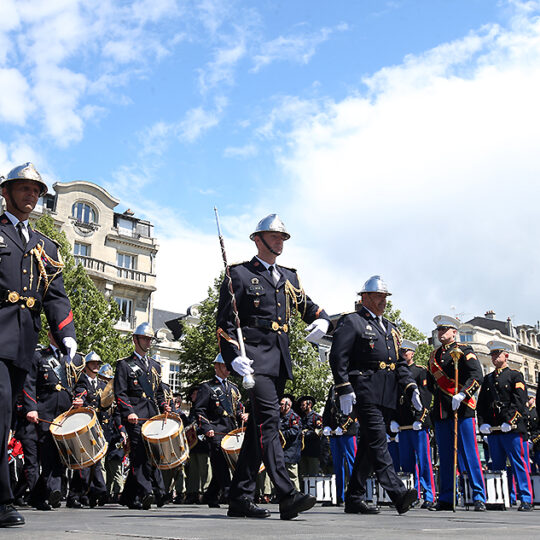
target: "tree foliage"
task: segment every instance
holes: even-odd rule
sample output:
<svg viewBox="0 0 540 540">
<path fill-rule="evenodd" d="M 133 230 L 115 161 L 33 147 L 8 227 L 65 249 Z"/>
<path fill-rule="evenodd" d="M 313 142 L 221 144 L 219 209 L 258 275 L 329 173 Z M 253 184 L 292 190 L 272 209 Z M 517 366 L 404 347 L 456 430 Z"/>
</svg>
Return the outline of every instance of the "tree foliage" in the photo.
<svg viewBox="0 0 540 540">
<path fill-rule="evenodd" d="M 403 319 L 401 312 L 401 310 L 393 307 L 391 301 L 388 301 L 384 314 L 384 317 L 395 323 L 404 338 L 419 344 L 414 357 L 415 363 L 419 365 L 427 365 L 431 351 L 431 348 L 426 341 L 427 337 L 414 326 Z"/>
<path fill-rule="evenodd" d="M 52 218 L 44 214 L 35 224 L 35 228 L 60 244 L 59 250 L 65 263 L 63 273 L 64 285 L 72 307 L 79 353 L 84 354 L 94 349 L 104 361 L 114 365 L 117 359 L 127 355 L 131 349 L 131 339 L 123 335 L 114 328 L 121 315 L 118 305 L 114 300 L 108 300 L 98 289 L 82 265 L 76 265 L 75 260 L 71 252 L 71 246 L 65 234 L 57 229 Z M 42 330 L 40 334 L 40 343 L 48 344 L 46 319 L 42 312 Z"/>
</svg>

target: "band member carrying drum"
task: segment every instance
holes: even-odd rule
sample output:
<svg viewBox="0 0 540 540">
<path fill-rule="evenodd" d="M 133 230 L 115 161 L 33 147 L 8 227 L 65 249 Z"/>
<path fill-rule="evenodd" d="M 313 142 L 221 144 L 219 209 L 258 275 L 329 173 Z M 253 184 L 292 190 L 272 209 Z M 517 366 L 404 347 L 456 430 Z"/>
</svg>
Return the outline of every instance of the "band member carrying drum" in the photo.
<svg viewBox="0 0 540 540">
<path fill-rule="evenodd" d="M 101 461 L 91 466 L 74 471 L 70 488 L 70 495 L 67 501 L 67 507 L 80 508 L 86 499 L 81 500 L 82 496 L 87 496 L 89 506 L 95 508 L 96 504 L 103 505 L 106 501 L 107 493 Z M 103 418 L 101 404 L 101 395 L 107 384 L 97 376 L 102 362 L 101 357 L 92 350 L 85 357 L 85 366 L 84 371 L 79 378 L 74 391 L 75 395 L 80 396 L 83 406 L 92 408 L 96 411 L 99 422 L 102 426 Z"/>
<path fill-rule="evenodd" d="M 148 355 L 154 336 L 154 332 L 148 323 L 141 323 L 133 333 L 133 341 L 135 349 L 132 355 L 118 361 L 114 381 L 114 390 L 118 408 L 127 431 L 130 443 L 130 469 L 121 501 L 132 509 L 149 509 L 154 500 L 152 481 L 156 484 L 158 496 L 164 496 L 165 491 L 161 474 L 157 469 L 153 468 L 147 457 L 146 451 L 141 434 L 141 420 L 146 420 L 163 412 L 171 412 L 171 407 L 166 403 L 161 378 L 161 369 L 160 364 Z"/>
<path fill-rule="evenodd" d="M 247 421 L 247 414 L 243 412 L 243 407 L 240 401 L 240 393 L 237 386 L 228 380 L 229 372 L 220 353 L 214 360 L 215 376 L 210 380 L 202 383 L 199 387 L 197 398 L 194 404 L 194 413 L 201 431 L 205 434 L 210 450 L 210 459 L 212 470 L 212 479 L 202 500 L 211 508 L 219 508 L 220 495 L 227 500 L 231 480 L 228 466 L 221 448 L 221 442 L 225 434 L 237 428 L 241 424 Z"/>
<path fill-rule="evenodd" d="M 73 393 L 73 386 L 84 365 L 84 361 L 80 355 L 76 353 L 71 363 L 67 362 L 68 357 L 61 353 L 51 332 L 49 332 L 50 346 L 35 352 L 32 367 L 26 378 L 23 391 L 23 407 L 28 421 L 35 424 L 38 436 L 38 452 L 41 465 L 41 473 L 31 493 L 29 501 L 36 509 L 47 511 L 59 506 L 61 498 L 61 484 L 65 469 L 50 431 L 50 424 L 57 416 L 66 411 L 72 406 L 82 406 L 83 401 Z"/>
</svg>

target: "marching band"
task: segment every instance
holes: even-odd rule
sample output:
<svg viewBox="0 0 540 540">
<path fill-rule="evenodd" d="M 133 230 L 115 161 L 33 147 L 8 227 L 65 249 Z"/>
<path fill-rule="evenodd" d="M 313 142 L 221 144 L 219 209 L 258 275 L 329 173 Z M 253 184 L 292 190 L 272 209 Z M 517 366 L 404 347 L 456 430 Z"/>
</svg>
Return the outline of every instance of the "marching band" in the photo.
<svg viewBox="0 0 540 540">
<path fill-rule="evenodd" d="M 486 474 L 503 472 L 522 512 L 534 510 L 531 474 L 540 453 L 540 427 L 533 399 L 529 399 L 523 375 L 508 367 L 509 346 L 497 340 L 488 344 L 495 371 L 485 376 L 473 349 L 458 342 L 459 320 L 444 314 L 434 317 L 440 347 L 433 351 L 426 368 L 413 362 L 417 344 L 402 338 L 398 327 L 383 316 L 390 291 L 379 275 L 365 282 L 357 311 L 342 316 L 333 329 L 328 314 L 303 291 L 297 271 L 275 263 L 290 235 L 276 213 L 262 219 L 251 236 L 258 254 L 247 262 L 229 266 L 221 243 L 226 268 L 215 321 L 220 352 L 214 361 L 215 377 L 188 389 L 191 411 L 182 413 L 161 377 L 161 363 L 150 355 L 154 332 L 147 322 L 134 329 L 132 355 L 117 361 L 115 371 L 93 351 L 78 355 L 72 311 L 62 282 L 62 262 L 56 243 L 29 226 L 28 217 L 47 188 L 32 163 L 12 169 L 0 185 L 7 209 L 0 219 L 0 405 L 6 413 L 0 416 L 0 527 L 24 525 L 24 518 L 17 508 L 28 505 L 49 512 L 63 504 L 74 509 L 118 503 L 139 511 L 170 503 L 206 504 L 212 509 L 228 503 L 228 517 L 267 518 L 271 513 L 261 506 L 270 500 L 279 504 L 280 519 L 289 520 L 312 508 L 318 499 L 302 490 L 302 478 L 320 474 L 322 453 L 330 454 L 337 485 L 337 505 L 343 504 L 346 514 L 377 514 L 379 510 L 367 486 L 377 482 L 400 515 L 415 507 L 436 511 L 455 510 L 465 490 L 475 511 L 483 512 L 488 504 Z M 308 323 L 306 340 L 314 345 L 333 331 L 330 361 L 334 381 L 328 381 L 328 396 L 322 416 L 315 411 L 314 397 L 284 394 L 285 382 L 292 377 L 292 360 L 289 348 L 290 317 L 296 312 Z M 47 320 L 49 345 L 37 347 L 42 308 Z M 231 372 L 245 378 L 243 390 L 228 379 Z M 257 493 L 257 485 L 265 476 L 272 486 Z"/>
</svg>

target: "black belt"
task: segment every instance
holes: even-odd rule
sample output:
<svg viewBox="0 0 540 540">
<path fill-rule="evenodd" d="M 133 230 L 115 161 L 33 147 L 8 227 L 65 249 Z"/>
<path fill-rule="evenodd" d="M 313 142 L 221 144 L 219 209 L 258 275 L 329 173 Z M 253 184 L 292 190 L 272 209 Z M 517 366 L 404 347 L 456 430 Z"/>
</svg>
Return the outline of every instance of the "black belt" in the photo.
<svg viewBox="0 0 540 540">
<path fill-rule="evenodd" d="M 396 368 L 396 362 L 389 362 L 381 361 L 379 362 L 369 362 L 365 364 L 362 364 L 362 371 L 370 370 L 374 371 L 383 370 L 387 370 L 394 371 Z"/>
<path fill-rule="evenodd" d="M 7 289 L 0 288 L 0 302 L 7 304 L 14 304 L 18 303 L 38 312 L 41 310 L 41 301 L 33 297 L 28 297 L 20 295 L 17 291 L 11 291 Z"/>
<path fill-rule="evenodd" d="M 251 326 L 256 328 L 260 328 L 267 329 L 275 331 L 282 331 L 286 333 L 290 330 L 287 323 L 280 325 L 278 322 L 254 316 L 250 318 L 249 326 Z"/>
</svg>

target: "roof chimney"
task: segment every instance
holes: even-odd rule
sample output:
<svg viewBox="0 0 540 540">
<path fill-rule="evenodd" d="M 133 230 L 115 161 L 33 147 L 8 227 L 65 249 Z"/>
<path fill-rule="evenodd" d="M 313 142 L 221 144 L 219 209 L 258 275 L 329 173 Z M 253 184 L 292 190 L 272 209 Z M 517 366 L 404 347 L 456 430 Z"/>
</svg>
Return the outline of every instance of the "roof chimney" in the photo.
<svg viewBox="0 0 540 540">
<path fill-rule="evenodd" d="M 485 314 L 485 318 L 487 319 L 494 320 L 495 318 L 495 312 L 492 310 L 488 310 Z"/>
</svg>

